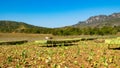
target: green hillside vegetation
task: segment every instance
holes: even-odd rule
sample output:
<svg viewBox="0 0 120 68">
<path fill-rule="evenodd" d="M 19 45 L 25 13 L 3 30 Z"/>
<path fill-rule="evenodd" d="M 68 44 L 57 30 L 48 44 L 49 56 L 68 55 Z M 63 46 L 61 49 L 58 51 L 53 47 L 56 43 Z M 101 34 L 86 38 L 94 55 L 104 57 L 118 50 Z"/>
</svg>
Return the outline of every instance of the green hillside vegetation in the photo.
<svg viewBox="0 0 120 68">
<path fill-rule="evenodd" d="M 48 28 L 35 26 L 27 24 L 22 22 L 10 21 L 0 21 L 0 33 L 33 33 L 42 34 L 46 34 L 61 35 L 108 35 L 115 34 L 119 32 L 120 32 L 120 26 L 108 26 L 106 25 L 98 28 L 97 26 L 93 28 L 94 27 L 87 27 L 81 28 L 70 26 L 58 28 Z M 114 20 L 112 21 L 111 22 L 111 23 L 115 21 Z M 119 20 L 115 20 L 118 21 L 119 23 Z"/>
<path fill-rule="evenodd" d="M 63 28 L 55 29 L 53 35 L 110 35 L 115 34 L 119 32 L 120 32 L 120 28 L 119 30 L 120 26 L 113 27 L 109 26 L 104 26 L 100 28 L 95 27 L 95 28 L 88 27 L 82 28 L 68 27 Z"/>
<path fill-rule="evenodd" d="M 49 33 L 49 28 L 47 28 L 35 26 L 28 24 L 27 24 L 23 22 L 9 21 L 0 21 L 0 32 L 3 33 Z M 47 30 L 47 31 L 46 32 L 46 30 Z"/>
</svg>

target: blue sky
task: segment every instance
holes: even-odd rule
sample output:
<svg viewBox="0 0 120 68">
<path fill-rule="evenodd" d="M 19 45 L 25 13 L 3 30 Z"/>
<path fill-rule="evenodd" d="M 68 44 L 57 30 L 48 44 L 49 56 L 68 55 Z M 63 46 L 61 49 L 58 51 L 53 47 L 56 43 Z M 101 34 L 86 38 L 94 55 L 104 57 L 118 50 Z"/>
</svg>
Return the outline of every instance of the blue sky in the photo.
<svg viewBox="0 0 120 68">
<path fill-rule="evenodd" d="M 113 13 L 116 12 L 120 12 L 120 0 L 0 0 L 0 20 L 9 20 L 23 22 L 34 25 L 38 26 L 49 27 L 53 27 L 51 28 L 58 27 L 59 27 L 71 25 L 78 23 L 79 21 L 83 21 L 87 19 L 91 16 L 97 15 L 104 14 L 108 15 Z"/>
</svg>

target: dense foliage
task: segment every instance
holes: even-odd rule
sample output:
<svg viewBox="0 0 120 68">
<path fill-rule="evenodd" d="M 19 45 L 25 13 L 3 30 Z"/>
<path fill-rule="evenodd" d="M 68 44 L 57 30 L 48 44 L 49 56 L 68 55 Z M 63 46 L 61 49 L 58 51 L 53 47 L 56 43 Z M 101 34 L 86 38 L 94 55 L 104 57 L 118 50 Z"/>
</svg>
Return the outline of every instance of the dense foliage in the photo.
<svg viewBox="0 0 120 68">
<path fill-rule="evenodd" d="M 111 26 L 107 26 L 99 27 L 100 28 L 96 27 L 92 28 L 94 27 L 88 27 L 80 28 L 69 26 L 71 27 L 56 28 L 47 28 L 35 26 L 27 24 L 22 22 L 8 21 L 0 21 L 0 32 L 3 33 L 31 33 L 46 34 L 61 35 L 104 35 L 117 34 L 115 33 L 120 32 L 120 26 L 113 26 L 115 27 Z"/>
<path fill-rule="evenodd" d="M 27 24 L 22 22 L 8 21 L 0 21 L 0 32 L 5 33 L 44 33 L 42 34 L 47 33 L 49 33 L 49 28 L 40 27 Z"/>
<path fill-rule="evenodd" d="M 79 28 L 69 27 L 58 29 L 53 30 L 56 31 L 52 34 L 57 35 L 106 35 L 117 34 L 115 33 L 120 32 L 120 28 L 119 30 L 120 26 L 118 27 L 111 27 L 105 26 L 101 28 L 94 27 L 96 28 L 87 27 L 85 28 Z"/>
</svg>

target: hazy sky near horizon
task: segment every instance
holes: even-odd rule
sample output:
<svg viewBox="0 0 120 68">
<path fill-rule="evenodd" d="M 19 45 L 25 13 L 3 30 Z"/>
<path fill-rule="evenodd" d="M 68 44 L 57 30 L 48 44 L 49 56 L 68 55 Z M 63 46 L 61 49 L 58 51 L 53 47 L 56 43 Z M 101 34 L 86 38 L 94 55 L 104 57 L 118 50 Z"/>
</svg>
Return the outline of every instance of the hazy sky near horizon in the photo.
<svg viewBox="0 0 120 68">
<path fill-rule="evenodd" d="M 107 15 L 111 14 L 115 12 L 120 12 L 120 0 L 0 0 L 0 20 L 7 20 L 23 22 L 34 25 L 38 26 L 49 27 L 53 27 L 51 28 L 57 27 L 61 27 L 75 24 L 79 22 L 79 21 L 83 21 L 87 19 L 91 16 L 99 15 L 103 14 Z"/>
</svg>

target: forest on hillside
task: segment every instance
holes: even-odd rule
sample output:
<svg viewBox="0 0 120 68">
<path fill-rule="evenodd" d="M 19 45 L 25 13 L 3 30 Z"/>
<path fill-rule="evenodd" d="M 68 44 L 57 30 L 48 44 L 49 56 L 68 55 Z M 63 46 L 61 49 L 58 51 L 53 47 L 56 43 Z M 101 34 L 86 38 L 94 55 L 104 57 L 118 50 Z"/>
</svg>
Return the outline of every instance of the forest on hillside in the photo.
<svg viewBox="0 0 120 68">
<path fill-rule="evenodd" d="M 29 33 L 42 34 L 46 34 L 61 35 L 105 35 L 118 34 L 116 33 L 120 32 L 120 26 L 110 26 L 96 27 L 89 27 L 79 28 L 70 26 L 59 28 L 48 28 L 35 26 L 27 24 L 22 22 L 8 21 L 0 21 L 0 33 Z"/>
</svg>

